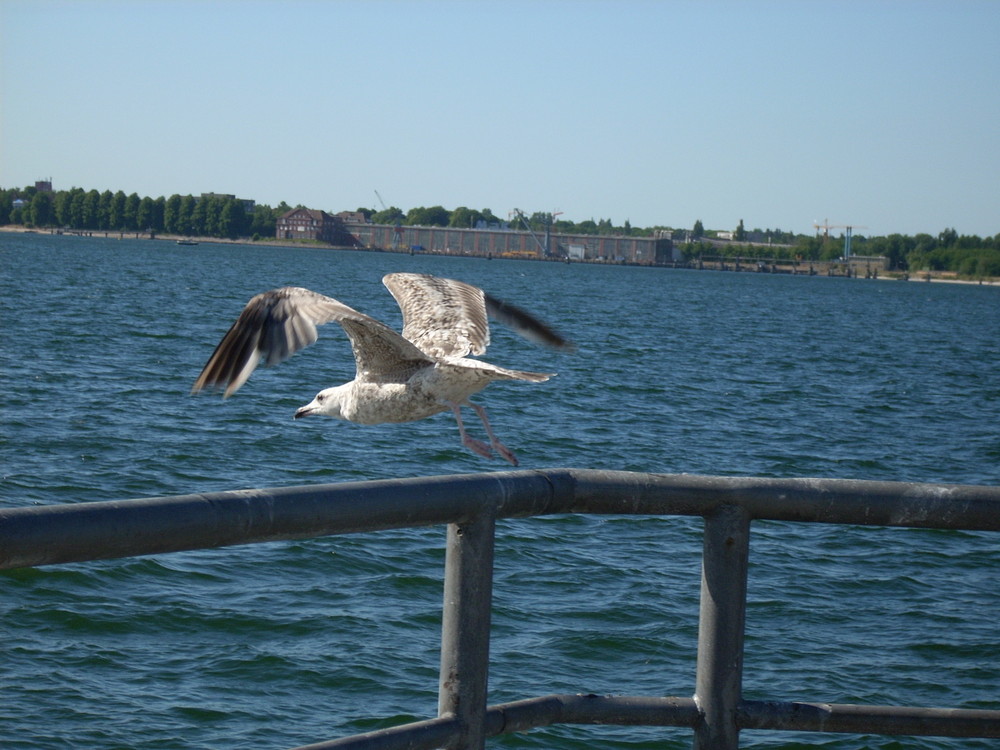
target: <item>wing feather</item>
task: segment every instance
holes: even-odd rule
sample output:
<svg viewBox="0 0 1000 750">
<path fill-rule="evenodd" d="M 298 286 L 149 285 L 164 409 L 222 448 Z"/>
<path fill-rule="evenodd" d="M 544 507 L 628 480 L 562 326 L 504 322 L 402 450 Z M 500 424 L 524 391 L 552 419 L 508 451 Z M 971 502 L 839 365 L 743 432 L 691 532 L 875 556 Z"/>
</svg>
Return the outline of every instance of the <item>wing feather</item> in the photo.
<svg viewBox="0 0 1000 750">
<path fill-rule="evenodd" d="M 479 355 L 485 352 L 490 340 L 483 293 L 479 288 L 459 281 L 422 274 L 395 273 L 384 276 L 383 282 L 398 303 L 403 315 L 403 337 L 412 342 L 421 350 L 436 358 L 465 356 L 471 353 Z"/>
<path fill-rule="evenodd" d="M 484 293 L 485 307 L 489 317 L 503 324 L 528 340 L 551 348 L 571 350 L 575 348 L 573 344 L 559 334 L 548 325 L 523 309 Z"/>
<path fill-rule="evenodd" d="M 242 386 L 262 360 L 267 367 L 278 364 L 318 339 L 317 326 L 333 321 L 340 323 L 350 337 L 359 375 L 383 379 L 395 377 L 400 370 L 412 369 L 417 361 L 426 363 L 430 361 L 426 355 L 388 326 L 334 299 L 300 287 L 285 287 L 258 294 L 250 300 L 214 351 L 192 387 L 192 394 L 207 388 L 224 387 L 224 397 L 228 397 Z"/>
<path fill-rule="evenodd" d="M 502 323 L 530 341 L 559 349 L 572 349 L 573 345 L 549 326 L 523 309 L 493 297 L 477 287 L 455 280 L 435 277 L 423 274 L 395 273 L 384 277 L 383 282 L 397 301 L 403 314 L 403 336 L 422 350 L 437 358 L 483 354 L 490 342 L 488 319 L 492 318 Z"/>
<path fill-rule="evenodd" d="M 415 370 L 445 358 L 484 354 L 490 340 L 488 318 L 495 318 L 530 340 L 556 348 L 571 349 L 572 344 L 528 312 L 486 294 L 480 288 L 458 281 L 421 274 L 399 273 L 386 275 L 382 280 L 402 310 L 404 324 L 402 335 L 384 324 L 336 300 L 301 287 L 284 287 L 253 296 L 219 343 L 192 387 L 192 394 L 208 388 L 223 388 L 227 398 L 242 386 L 261 362 L 268 366 L 276 365 L 318 340 L 317 327 L 335 320 L 343 327 L 351 342 L 359 380 L 382 382 L 404 382 Z"/>
</svg>

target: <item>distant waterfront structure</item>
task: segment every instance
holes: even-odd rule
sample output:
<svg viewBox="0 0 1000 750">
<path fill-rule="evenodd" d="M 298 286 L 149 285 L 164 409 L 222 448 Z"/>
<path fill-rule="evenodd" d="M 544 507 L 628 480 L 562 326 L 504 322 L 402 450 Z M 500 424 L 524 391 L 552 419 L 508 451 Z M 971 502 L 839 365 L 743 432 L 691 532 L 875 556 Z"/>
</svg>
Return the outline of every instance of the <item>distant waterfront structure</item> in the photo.
<svg viewBox="0 0 1000 750">
<path fill-rule="evenodd" d="M 356 242 L 352 236 L 345 232 L 344 223 L 336 217 L 324 211 L 299 207 L 288 211 L 276 220 L 276 239 L 310 240 L 323 242 L 339 246 L 357 246 Z"/>
<path fill-rule="evenodd" d="M 302 239 L 323 241 L 337 246 L 469 256 L 617 262 L 656 265 L 682 260 L 668 233 L 660 233 L 652 237 L 636 237 L 613 235 L 551 234 L 546 249 L 543 237 L 533 233 L 494 226 L 482 228 L 467 228 L 373 224 L 365 221 L 361 213 L 344 212 L 335 216 L 319 210 L 300 208 L 289 211 L 276 221 L 276 239 Z"/>
<path fill-rule="evenodd" d="M 34 185 L 36 191 L 42 193 L 53 193 L 52 184 L 52 178 L 45 180 L 37 180 Z M 15 193 L 16 197 L 11 200 L 11 210 L 25 210 L 29 205 L 30 201 Z"/>
<path fill-rule="evenodd" d="M 356 240 L 358 245 L 364 247 L 426 251 L 443 254 L 471 256 L 617 262 L 658 265 L 681 260 L 681 255 L 675 250 L 670 236 L 636 237 L 620 235 L 599 235 L 550 233 L 547 248 L 543 237 L 531 232 L 497 227 L 481 228 L 432 227 L 424 226 L 398 226 L 345 222 L 345 228 Z"/>
<path fill-rule="evenodd" d="M 369 223 L 363 213 L 346 211 L 333 215 L 324 211 L 299 207 L 288 211 L 276 220 L 276 239 L 299 239 L 326 242 L 335 246 L 481 257 L 521 258 L 599 262 L 620 262 L 647 265 L 663 265 L 683 260 L 683 255 L 674 247 L 671 232 L 658 230 L 652 237 L 552 233 L 546 237 L 532 232 L 511 229 L 507 224 L 481 224 L 475 228 L 394 225 Z"/>
</svg>

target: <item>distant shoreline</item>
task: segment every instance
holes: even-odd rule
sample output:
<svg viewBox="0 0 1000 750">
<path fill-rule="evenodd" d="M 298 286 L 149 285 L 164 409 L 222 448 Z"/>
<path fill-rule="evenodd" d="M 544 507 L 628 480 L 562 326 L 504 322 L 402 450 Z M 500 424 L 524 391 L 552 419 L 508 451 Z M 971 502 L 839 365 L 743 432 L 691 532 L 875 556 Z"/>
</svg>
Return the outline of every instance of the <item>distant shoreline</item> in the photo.
<svg viewBox="0 0 1000 750">
<path fill-rule="evenodd" d="M 171 242 L 188 241 L 200 244 L 221 244 L 276 247 L 313 247 L 319 249 L 350 249 L 371 252 L 384 252 L 404 254 L 408 251 L 374 248 L 344 248 L 321 243 L 291 243 L 274 238 L 254 240 L 247 238 L 236 239 L 179 235 L 163 233 L 151 237 L 148 232 L 102 230 L 71 230 L 33 229 L 20 225 L 2 225 L 0 232 L 18 234 L 39 234 L 98 237 L 109 239 L 138 239 Z M 1000 287 L 1000 278 L 992 277 L 982 280 L 959 279 L 953 272 L 904 272 L 894 271 L 880 273 L 874 280 L 883 281 L 894 281 L 905 280 L 918 283 L 943 283 L 963 285 Z M 450 257 L 469 257 L 423 251 L 422 254 Z M 616 265 L 606 262 L 572 261 L 592 265 Z M 781 273 L 778 275 L 807 275 Z M 658 268 L 671 266 L 648 266 Z M 702 270 L 719 270 L 714 268 Z"/>
</svg>

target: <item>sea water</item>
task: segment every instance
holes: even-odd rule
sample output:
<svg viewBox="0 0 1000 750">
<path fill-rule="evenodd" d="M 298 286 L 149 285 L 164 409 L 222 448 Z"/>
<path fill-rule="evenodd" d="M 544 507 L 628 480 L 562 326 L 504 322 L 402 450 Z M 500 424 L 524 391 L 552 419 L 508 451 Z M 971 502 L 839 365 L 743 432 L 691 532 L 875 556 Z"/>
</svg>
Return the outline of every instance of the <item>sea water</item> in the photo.
<svg viewBox="0 0 1000 750">
<path fill-rule="evenodd" d="M 505 366 L 559 373 L 546 384 L 496 383 L 479 395 L 497 433 L 527 468 L 572 467 L 675 473 L 785 477 L 811 476 L 1000 485 L 1000 288 L 875 281 L 218 244 L 183 247 L 163 241 L 0 234 L 0 507 L 70 503 L 222 490 L 508 469 L 463 449 L 449 413 L 411 424 L 364 427 L 322 418 L 293 421 L 291 415 L 320 389 L 354 376 L 349 343 L 335 323 L 320 329 L 320 342 L 277 368 L 259 369 L 235 397 L 189 396 L 190 384 L 251 295 L 284 284 L 306 285 L 398 327 L 399 311 L 379 280 L 388 271 L 424 272 L 466 280 L 541 316 L 578 345 L 574 352 L 542 350 L 497 327 L 486 359 Z M 0 573 L 0 745 L 4 748 L 285 748 L 435 715 L 445 529 L 432 527 Z M 744 693 L 750 698 L 1000 709 L 1000 540 L 994 533 L 755 523 L 752 532 Z M 498 526 L 489 702 L 494 703 L 557 692 L 690 696 L 693 692 L 702 525 L 697 519 L 561 516 L 501 522 Z M 691 742 L 684 729 L 561 726 L 489 741 L 493 748 L 686 748 Z M 745 747 L 987 748 L 990 741 L 745 732 Z"/>
</svg>

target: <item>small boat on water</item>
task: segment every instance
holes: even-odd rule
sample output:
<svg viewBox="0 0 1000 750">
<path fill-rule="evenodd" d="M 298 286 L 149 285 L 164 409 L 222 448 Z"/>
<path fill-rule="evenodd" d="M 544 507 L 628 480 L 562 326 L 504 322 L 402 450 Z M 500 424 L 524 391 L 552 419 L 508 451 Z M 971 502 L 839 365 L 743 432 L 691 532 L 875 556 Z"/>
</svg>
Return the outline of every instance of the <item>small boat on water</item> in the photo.
<svg viewBox="0 0 1000 750">
<path fill-rule="evenodd" d="M 189 239 L 183 239 L 175 241 L 177 245 L 188 246 L 195 246 L 199 244 L 198 241 L 193 240 Z"/>
</svg>

